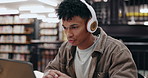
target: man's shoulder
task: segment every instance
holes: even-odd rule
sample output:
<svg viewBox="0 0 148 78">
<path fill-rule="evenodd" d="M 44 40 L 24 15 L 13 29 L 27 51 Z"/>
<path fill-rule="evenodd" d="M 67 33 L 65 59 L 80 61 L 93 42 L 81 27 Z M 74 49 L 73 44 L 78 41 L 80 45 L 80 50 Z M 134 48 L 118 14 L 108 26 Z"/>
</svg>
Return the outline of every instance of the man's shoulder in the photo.
<svg viewBox="0 0 148 78">
<path fill-rule="evenodd" d="M 126 46 L 125 45 L 122 40 L 117 39 L 110 36 L 108 36 L 107 40 L 107 44 L 109 44 L 113 46 L 117 46 L 121 48 L 122 46 L 122 48 Z"/>
</svg>

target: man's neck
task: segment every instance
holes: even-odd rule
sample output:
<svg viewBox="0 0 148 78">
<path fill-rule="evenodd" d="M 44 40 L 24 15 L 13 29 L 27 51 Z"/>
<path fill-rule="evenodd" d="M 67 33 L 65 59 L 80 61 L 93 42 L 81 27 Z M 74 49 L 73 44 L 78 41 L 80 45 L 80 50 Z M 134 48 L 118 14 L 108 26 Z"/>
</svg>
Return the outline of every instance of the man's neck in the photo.
<svg viewBox="0 0 148 78">
<path fill-rule="evenodd" d="M 91 36 L 87 38 L 83 43 L 84 43 L 86 44 L 79 45 L 78 48 L 82 50 L 89 48 L 92 44 L 93 46 L 94 40 L 95 42 L 95 37 L 93 35 L 89 35 Z"/>
</svg>

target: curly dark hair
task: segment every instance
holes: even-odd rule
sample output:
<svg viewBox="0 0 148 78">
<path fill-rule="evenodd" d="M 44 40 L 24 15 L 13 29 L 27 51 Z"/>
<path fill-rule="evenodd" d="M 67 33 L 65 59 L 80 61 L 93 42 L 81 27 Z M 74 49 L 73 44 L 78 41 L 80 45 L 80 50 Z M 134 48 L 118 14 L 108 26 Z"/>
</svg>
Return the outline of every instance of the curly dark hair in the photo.
<svg viewBox="0 0 148 78">
<path fill-rule="evenodd" d="M 83 3 L 79 0 L 66 0 L 62 1 L 58 8 L 59 9 L 56 9 L 57 14 L 60 20 L 61 19 L 66 20 L 70 20 L 73 18 L 71 17 L 78 16 L 79 16 L 84 19 L 88 19 L 92 17 L 91 14 L 91 13 L 85 4 Z"/>
</svg>

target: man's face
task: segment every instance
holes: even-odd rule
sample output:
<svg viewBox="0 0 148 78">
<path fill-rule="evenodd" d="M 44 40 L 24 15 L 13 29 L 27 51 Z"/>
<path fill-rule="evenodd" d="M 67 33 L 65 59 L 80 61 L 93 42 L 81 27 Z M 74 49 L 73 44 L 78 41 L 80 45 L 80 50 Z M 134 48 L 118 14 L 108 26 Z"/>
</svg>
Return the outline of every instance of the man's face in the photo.
<svg viewBox="0 0 148 78">
<path fill-rule="evenodd" d="M 62 22 L 64 30 L 67 37 L 69 43 L 70 43 L 74 46 L 79 46 L 77 47 L 82 46 L 88 45 L 87 44 L 87 42 L 89 38 L 88 38 L 90 34 L 87 30 L 86 25 L 86 20 L 81 18 L 82 17 L 76 16 L 75 15 L 72 19 L 67 21 L 68 20 L 63 20 L 63 24 Z"/>
</svg>

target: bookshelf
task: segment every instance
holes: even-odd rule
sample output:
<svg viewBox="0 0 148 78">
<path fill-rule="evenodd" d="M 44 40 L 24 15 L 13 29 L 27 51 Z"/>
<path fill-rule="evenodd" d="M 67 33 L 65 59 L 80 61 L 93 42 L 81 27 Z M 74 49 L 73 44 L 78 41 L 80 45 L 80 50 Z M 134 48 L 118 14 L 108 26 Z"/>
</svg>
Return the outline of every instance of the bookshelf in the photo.
<svg viewBox="0 0 148 78">
<path fill-rule="evenodd" d="M 62 44 L 62 42 L 59 37 L 59 27 L 58 25 L 60 24 L 56 23 L 50 23 L 40 22 L 39 25 L 39 39 L 33 42 L 32 42 L 35 48 L 34 49 L 37 49 L 36 52 L 38 56 L 37 55 L 38 60 L 36 66 L 39 71 L 44 71 L 45 68 L 49 61 L 53 60 L 57 53 L 60 45 Z M 36 50 L 32 50 L 34 51 Z"/>
<path fill-rule="evenodd" d="M 31 42 L 30 42 L 32 38 L 32 34 L 34 30 L 33 27 L 34 25 L 33 21 L 34 23 L 33 19 L 22 19 L 18 17 L 20 16 L 16 15 L 6 15 L 4 16 L 0 16 L 0 58 L 8 59 L 21 60 L 25 61 L 29 61 L 30 55 L 30 50 L 29 45 L 30 47 Z"/>
<path fill-rule="evenodd" d="M 62 43 L 62 41 L 56 41 L 52 42 L 54 41 L 50 42 L 49 41 L 47 42 L 43 41 L 45 42 L 38 41 L 40 42 L 34 42 L 34 45 L 37 45 L 35 49 L 37 50 L 36 54 L 37 53 L 38 60 L 36 65 L 38 65 L 34 67 L 38 67 L 36 68 L 40 71 L 44 71 L 44 70 L 47 65 L 49 61 L 53 60 L 57 53 L 59 48 Z M 33 51 L 35 51 L 34 49 Z"/>
<path fill-rule="evenodd" d="M 40 33 L 40 38 L 41 42 L 53 42 L 58 40 L 58 35 L 59 31 L 58 24 L 56 23 L 49 23 L 41 22 L 39 26 L 40 30 L 39 35 Z"/>
</svg>

